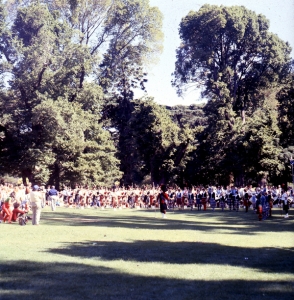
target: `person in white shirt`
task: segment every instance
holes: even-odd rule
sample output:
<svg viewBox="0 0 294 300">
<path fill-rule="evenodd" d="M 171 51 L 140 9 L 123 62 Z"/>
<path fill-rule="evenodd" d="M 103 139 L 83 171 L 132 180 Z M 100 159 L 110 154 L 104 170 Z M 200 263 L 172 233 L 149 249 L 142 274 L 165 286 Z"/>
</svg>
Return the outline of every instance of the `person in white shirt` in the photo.
<svg viewBox="0 0 294 300">
<path fill-rule="evenodd" d="M 32 219 L 32 225 L 39 225 L 41 213 L 42 205 L 43 195 L 39 190 L 39 186 L 34 184 L 33 189 L 30 193 L 30 200 L 32 208 L 32 214 L 33 212 Z"/>
</svg>

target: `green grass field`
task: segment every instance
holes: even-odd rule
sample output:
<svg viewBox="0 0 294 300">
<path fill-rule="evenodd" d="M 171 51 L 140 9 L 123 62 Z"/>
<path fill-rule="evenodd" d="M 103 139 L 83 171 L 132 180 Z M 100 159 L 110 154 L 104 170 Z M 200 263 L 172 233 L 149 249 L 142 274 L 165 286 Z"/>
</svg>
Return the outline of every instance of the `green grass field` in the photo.
<svg viewBox="0 0 294 300">
<path fill-rule="evenodd" d="M 294 214 L 290 209 L 290 219 L 282 219 L 280 209 L 274 209 L 272 218 L 260 222 L 253 212 L 206 211 L 202 212 L 188 210 L 168 212 L 168 219 L 161 219 L 160 213 L 153 210 L 113 210 L 57 208 L 57 212 L 51 212 L 48 206 L 42 212 L 40 226 L 9 224 L 0 224 L 0 299 L 159 299 L 276 299 L 294 299 Z"/>
</svg>

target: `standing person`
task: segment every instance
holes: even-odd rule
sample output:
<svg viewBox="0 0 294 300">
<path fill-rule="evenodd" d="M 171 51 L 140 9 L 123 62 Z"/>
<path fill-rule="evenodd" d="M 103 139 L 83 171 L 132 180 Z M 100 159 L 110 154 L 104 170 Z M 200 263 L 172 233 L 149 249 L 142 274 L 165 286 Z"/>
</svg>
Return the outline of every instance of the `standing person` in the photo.
<svg viewBox="0 0 294 300">
<path fill-rule="evenodd" d="M 237 204 L 237 194 L 238 196 L 237 190 L 235 186 L 232 186 L 231 189 L 230 197 L 231 199 L 231 204 L 230 211 L 231 211 L 233 207 L 233 210 L 236 210 Z"/>
<path fill-rule="evenodd" d="M 135 206 L 135 197 L 133 192 L 128 196 L 128 200 L 129 206 L 130 208 L 134 208 Z"/>
<path fill-rule="evenodd" d="M 166 193 L 167 189 L 165 185 L 161 185 L 161 190 L 162 192 L 158 195 L 157 200 L 159 201 L 160 207 L 160 211 L 162 214 L 162 218 L 166 218 L 166 214 L 167 206 L 166 201 L 169 200 L 168 194 Z"/>
<path fill-rule="evenodd" d="M 206 211 L 207 199 L 207 193 L 205 188 L 203 188 L 202 191 L 202 197 L 201 202 L 203 206 L 203 210 Z"/>
<path fill-rule="evenodd" d="M 232 210 L 232 206 L 231 191 L 230 186 L 227 186 L 226 193 L 226 197 L 227 205 L 230 211 Z"/>
<path fill-rule="evenodd" d="M 188 191 L 186 187 L 185 187 L 182 194 L 182 207 L 183 209 L 188 206 Z"/>
<path fill-rule="evenodd" d="M 257 199 L 256 190 L 254 190 L 251 192 L 251 196 L 250 200 L 252 204 L 253 210 L 254 213 L 256 210 L 256 203 Z"/>
<path fill-rule="evenodd" d="M 267 203 L 266 198 L 267 194 L 268 193 L 264 192 L 264 188 L 262 192 L 261 191 L 260 203 L 262 206 L 262 220 L 265 220 L 267 216 Z"/>
<path fill-rule="evenodd" d="M 223 212 L 226 205 L 225 201 L 226 203 L 226 195 L 225 191 L 223 191 L 220 197 L 220 201 L 219 199 L 220 203 L 219 201 L 220 205 L 219 203 L 221 209 L 222 209 Z"/>
<path fill-rule="evenodd" d="M 80 195 L 81 193 L 79 189 L 75 192 L 74 199 L 75 208 L 78 208 L 80 204 L 80 200 L 81 196 Z"/>
<path fill-rule="evenodd" d="M 3 217 L 3 221 L 5 224 L 6 220 L 7 220 L 9 224 L 11 224 L 12 216 L 12 201 L 10 197 L 8 197 L 4 202 L 3 206 L 2 204 Z"/>
<path fill-rule="evenodd" d="M 202 196 L 200 192 L 200 190 L 201 189 L 197 188 L 196 193 L 196 203 L 198 211 L 201 211 L 201 206 L 202 206 L 201 202 Z"/>
<path fill-rule="evenodd" d="M 243 199 L 244 203 L 245 211 L 247 214 L 248 210 L 248 209 L 250 205 L 249 198 L 249 194 L 247 190 L 247 188 L 245 188 L 244 191 L 244 201 Z"/>
<path fill-rule="evenodd" d="M 50 202 L 51 202 L 51 207 L 52 211 L 55 211 L 56 209 L 56 203 L 58 199 L 58 191 L 56 190 L 54 185 L 52 185 L 48 193 Z"/>
<path fill-rule="evenodd" d="M 193 210 L 194 204 L 194 194 L 192 190 L 189 190 L 188 197 L 189 204 L 190 208 L 190 210 Z"/>
<path fill-rule="evenodd" d="M 29 201 L 30 197 L 31 188 L 31 184 L 28 184 L 25 188 L 25 195 L 24 199 L 27 203 Z"/>
<path fill-rule="evenodd" d="M 180 209 L 182 205 L 182 193 L 180 188 L 178 188 L 178 191 L 176 193 L 176 202 L 178 209 Z"/>
<path fill-rule="evenodd" d="M 281 198 L 283 206 L 283 210 L 285 211 L 285 215 L 284 218 L 288 218 L 289 217 L 288 212 L 289 208 L 288 195 L 287 191 L 284 191 L 282 195 L 282 198 Z"/>
<path fill-rule="evenodd" d="M 169 199 L 168 203 L 169 209 L 173 209 L 174 211 L 175 202 L 175 198 L 174 200 L 175 194 L 175 192 L 169 188 L 168 193 Z"/>
<path fill-rule="evenodd" d="M 209 190 L 209 200 L 210 206 L 212 209 L 214 211 L 216 207 L 216 193 L 214 188 L 212 187 L 210 187 Z"/>
<path fill-rule="evenodd" d="M 42 205 L 43 194 L 39 191 L 39 186 L 34 184 L 33 189 L 30 193 L 30 200 L 32 208 L 32 225 L 39 225 L 41 213 Z"/>
</svg>

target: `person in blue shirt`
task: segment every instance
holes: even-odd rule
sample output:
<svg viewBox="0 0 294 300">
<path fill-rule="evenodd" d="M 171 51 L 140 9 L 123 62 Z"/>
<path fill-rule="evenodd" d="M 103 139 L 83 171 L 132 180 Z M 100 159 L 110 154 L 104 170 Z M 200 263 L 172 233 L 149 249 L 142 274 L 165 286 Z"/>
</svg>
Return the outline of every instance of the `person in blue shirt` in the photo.
<svg viewBox="0 0 294 300">
<path fill-rule="evenodd" d="M 54 188 L 56 187 L 52 185 L 48 193 L 49 197 L 49 201 L 51 202 L 51 207 L 52 211 L 55 211 L 56 209 L 56 203 L 58 199 L 58 191 Z"/>
</svg>

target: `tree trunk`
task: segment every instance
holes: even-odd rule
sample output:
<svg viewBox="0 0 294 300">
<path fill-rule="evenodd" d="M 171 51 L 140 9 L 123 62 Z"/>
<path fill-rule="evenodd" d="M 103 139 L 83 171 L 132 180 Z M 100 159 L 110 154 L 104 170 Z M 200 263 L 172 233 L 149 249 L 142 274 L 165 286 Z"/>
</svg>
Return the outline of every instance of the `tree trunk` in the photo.
<svg viewBox="0 0 294 300">
<path fill-rule="evenodd" d="M 54 167 L 54 169 L 50 176 L 48 183 L 50 185 L 54 185 L 57 190 L 61 189 L 60 188 L 60 168 L 58 162 L 55 162 Z"/>
<path fill-rule="evenodd" d="M 32 170 L 30 169 L 23 169 L 22 172 L 22 180 L 24 185 L 27 185 L 27 180 L 31 183 L 33 183 L 34 179 L 32 172 Z"/>
<path fill-rule="evenodd" d="M 245 111 L 246 110 L 242 109 L 241 114 L 242 120 L 242 124 L 245 125 L 246 120 Z"/>
</svg>

